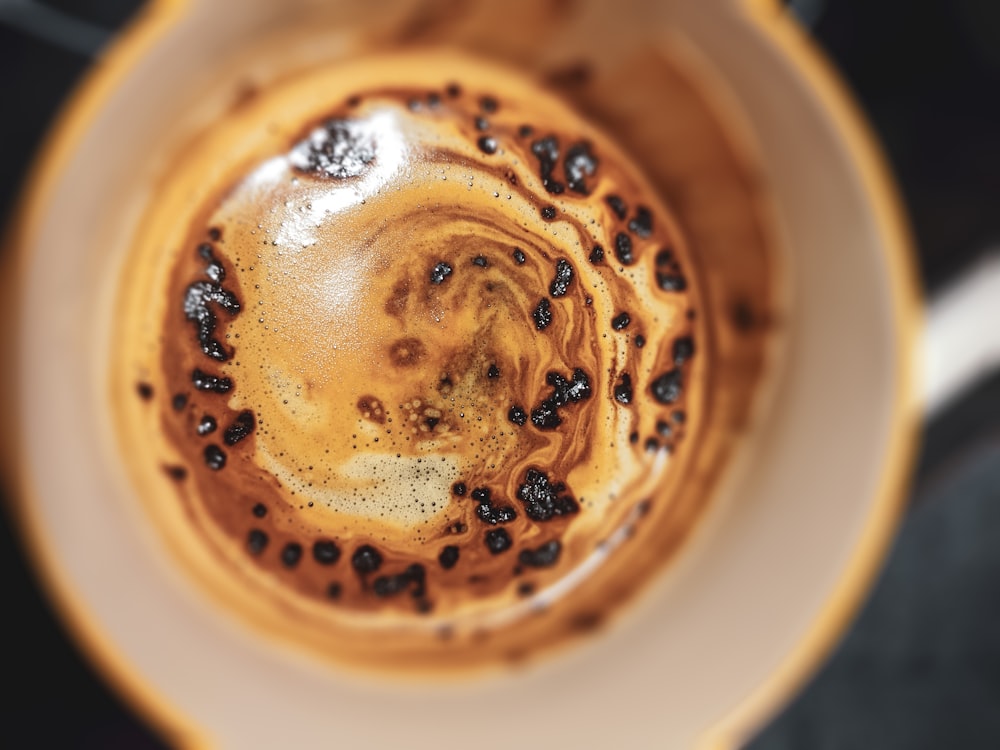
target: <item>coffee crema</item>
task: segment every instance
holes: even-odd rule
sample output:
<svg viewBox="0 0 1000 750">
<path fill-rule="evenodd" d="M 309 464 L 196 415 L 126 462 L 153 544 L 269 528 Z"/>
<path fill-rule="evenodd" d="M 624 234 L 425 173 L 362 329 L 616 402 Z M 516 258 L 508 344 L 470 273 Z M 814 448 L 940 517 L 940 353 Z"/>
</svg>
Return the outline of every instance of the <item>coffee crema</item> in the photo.
<svg viewBox="0 0 1000 750">
<path fill-rule="evenodd" d="M 382 668 L 463 667 L 523 657 L 591 626 L 634 586 L 629 564 L 640 526 L 677 523 L 671 500 L 700 439 L 709 368 L 707 315 L 685 237 L 654 189 L 610 138 L 532 81 L 460 56 L 380 57 L 300 76 L 245 101 L 198 138 L 162 187 L 123 275 L 115 354 L 116 407 L 123 434 L 144 438 L 124 448 L 143 477 L 141 491 L 170 544 L 217 594 L 249 616 L 346 662 Z M 687 512 L 666 537 L 682 537 L 695 517 Z"/>
</svg>

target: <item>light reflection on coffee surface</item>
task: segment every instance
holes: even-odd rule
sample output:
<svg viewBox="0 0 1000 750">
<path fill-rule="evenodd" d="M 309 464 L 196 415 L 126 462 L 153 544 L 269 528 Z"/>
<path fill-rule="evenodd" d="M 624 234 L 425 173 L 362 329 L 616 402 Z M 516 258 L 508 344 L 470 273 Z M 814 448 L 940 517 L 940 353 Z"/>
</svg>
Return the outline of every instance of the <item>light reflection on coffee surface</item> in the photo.
<svg viewBox="0 0 1000 750">
<path fill-rule="evenodd" d="M 191 160 L 177 167 L 125 272 L 117 386 L 135 393 L 118 406 L 127 433 L 149 436 L 148 452 L 138 451 L 145 494 L 170 543 L 223 597 L 255 619 L 333 639 L 324 649 L 352 660 L 435 666 L 449 652 L 504 650 L 471 661 L 524 654 L 582 628 L 609 596 L 586 585 L 597 571 L 625 581 L 637 528 L 680 522 L 670 512 L 682 475 L 699 445 L 710 366 L 708 314 L 693 259 L 677 222 L 641 173 L 612 140 L 530 80 L 453 56 L 376 60 L 344 70 L 321 70 L 265 93 L 233 113 L 191 148 Z M 697 514 L 685 510 L 682 525 L 663 530 L 665 538 L 682 538 Z"/>
</svg>

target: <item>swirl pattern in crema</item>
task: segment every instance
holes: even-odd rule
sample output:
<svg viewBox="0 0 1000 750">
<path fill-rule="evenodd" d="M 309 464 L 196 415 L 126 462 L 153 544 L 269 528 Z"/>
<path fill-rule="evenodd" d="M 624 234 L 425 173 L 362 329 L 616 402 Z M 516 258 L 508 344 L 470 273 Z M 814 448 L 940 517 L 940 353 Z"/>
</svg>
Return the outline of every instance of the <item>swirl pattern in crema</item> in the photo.
<svg viewBox="0 0 1000 750">
<path fill-rule="evenodd" d="M 422 60 L 407 67 L 391 60 L 302 76 L 242 104 L 193 144 L 160 195 L 122 280 L 125 312 L 117 356 L 138 387 L 121 409 L 123 418 L 147 429 L 149 450 L 137 460 L 157 465 L 160 488 L 151 494 L 167 538 L 216 590 L 257 619 L 336 636 L 337 648 L 419 662 L 507 630 L 541 643 L 565 628 L 548 615 L 584 596 L 611 601 L 609 585 L 629 577 L 630 538 L 639 524 L 670 523 L 671 492 L 688 454 L 696 449 L 707 370 L 697 280 L 680 230 L 640 172 L 606 135 L 533 83 L 465 59 L 459 67 Z M 606 570 L 600 589 L 587 583 Z"/>
</svg>

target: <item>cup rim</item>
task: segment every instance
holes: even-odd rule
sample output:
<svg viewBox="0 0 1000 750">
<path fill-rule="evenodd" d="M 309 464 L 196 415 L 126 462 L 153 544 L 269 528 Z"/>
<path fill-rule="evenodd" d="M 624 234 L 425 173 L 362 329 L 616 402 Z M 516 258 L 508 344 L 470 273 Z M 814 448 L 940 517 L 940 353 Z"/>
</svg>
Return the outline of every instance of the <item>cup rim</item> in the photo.
<svg viewBox="0 0 1000 750">
<path fill-rule="evenodd" d="M 844 81 L 824 52 L 776 0 L 734 0 L 745 7 L 748 16 L 770 43 L 797 68 L 828 117 L 834 130 L 841 136 L 877 225 L 888 271 L 891 313 L 898 344 L 891 421 L 893 425 L 886 451 L 886 459 L 869 510 L 866 524 L 830 596 L 801 639 L 768 678 L 710 731 L 703 746 L 710 749 L 735 747 L 750 739 L 754 731 L 785 706 L 816 672 L 845 633 L 863 605 L 883 565 L 906 508 L 924 418 L 919 361 L 926 299 L 918 275 L 914 241 L 903 202 L 885 155 L 874 132 Z"/>
<path fill-rule="evenodd" d="M 830 63 L 804 31 L 783 12 L 777 0 L 732 0 L 734 7 L 740 5 L 755 27 L 801 74 L 843 140 L 877 224 L 889 273 L 891 316 L 898 342 L 890 435 L 884 465 L 864 527 L 831 595 L 794 649 L 785 656 L 775 671 L 710 731 L 702 744 L 708 748 L 730 748 L 744 740 L 795 694 L 829 654 L 861 606 L 886 555 L 905 506 L 920 431 L 921 411 L 917 393 L 917 358 L 923 306 L 908 223 L 890 171 L 875 138 L 860 111 Z M 94 117 L 134 65 L 195 6 L 197 0 L 152 0 L 103 54 L 101 64 L 89 71 L 70 97 L 44 141 L 5 236 L 4 275 L 11 287 L 4 296 L 7 305 L 18 299 L 13 282 L 27 262 L 27 250 L 38 231 L 54 186 Z M 66 583 L 35 510 L 32 480 L 20 467 L 16 435 L 5 435 L 3 475 L 11 489 L 11 512 L 38 577 L 61 622 L 84 654 L 118 695 L 161 736 L 182 747 L 212 747 L 211 739 L 140 674 L 99 627 L 82 598 Z"/>
</svg>

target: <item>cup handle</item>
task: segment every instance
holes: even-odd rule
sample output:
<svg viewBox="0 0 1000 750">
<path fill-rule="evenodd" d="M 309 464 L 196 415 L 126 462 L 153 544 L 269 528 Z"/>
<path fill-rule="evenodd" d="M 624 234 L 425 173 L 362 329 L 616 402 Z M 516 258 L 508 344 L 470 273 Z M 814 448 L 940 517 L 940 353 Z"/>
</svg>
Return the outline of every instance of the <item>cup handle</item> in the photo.
<svg viewBox="0 0 1000 750">
<path fill-rule="evenodd" d="M 917 349 L 917 370 L 923 375 L 922 396 L 925 418 L 931 419 L 943 411 L 956 400 L 991 374 L 1000 369 L 1000 248 L 986 254 L 932 298 L 927 305 L 922 346 Z M 735 4 L 740 3 L 755 10 L 764 9 L 780 10 L 778 0 L 719 0 Z M 799 18 L 800 24 L 808 30 L 807 19 Z"/>
<path fill-rule="evenodd" d="M 928 307 L 922 352 L 924 379 L 923 391 L 926 417 L 933 417 L 964 393 L 1000 368 L 1000 249 L 987 254 L 933 298 Z"/>
</svg>

